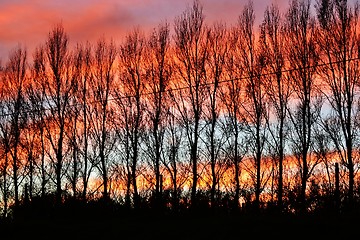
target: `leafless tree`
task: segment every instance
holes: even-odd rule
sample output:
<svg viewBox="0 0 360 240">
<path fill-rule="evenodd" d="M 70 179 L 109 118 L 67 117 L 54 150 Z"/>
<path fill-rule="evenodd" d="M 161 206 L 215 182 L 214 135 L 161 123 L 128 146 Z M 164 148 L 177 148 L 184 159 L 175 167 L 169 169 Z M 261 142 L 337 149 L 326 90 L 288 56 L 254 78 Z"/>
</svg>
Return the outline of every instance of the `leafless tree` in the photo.
<svg viewBox="0 0 360 240">
<path fill-rule="evenodd" d="M 292 152 L 298 161 L 301 185 L 299 200 L 300 206 L 302 212 L 306 211 L 306 194 L 307 182 L 311 174 L 312 170 L 318 161 L 313 161 L 311 154 L 313 145 L 313 128 L 319 118 L 322 104 L 322 99 L 320 95 L 316 90 L 315 74 L 316 66 L 319 60 L 318 54 L 316 50 L 315 41 L 315 19 L 311 14 L 310 5 L 310 1 L 306 0 L 302 1 L 292 0 L 287 13 L 286 20 L 287 44 L 286 48 L 289 65 L 292 69 L 289 73 L 290 80 L 293 91 L 295 93 L 294 100 L 289 106 L 289 116 L 293 125 L 292 138 Z"/>
<path fill-rule="evenodd" d="M 328 141 L 332 138 L 329 135 L 328 131 L 325 131 L 323 127 L 320 125 L 314 129 L 314 151 L 316 158 L 320 160 L 322 164 L 323 179 L 326 179 L 325 184 L 325 191 L 329 194 L 333 194 L 335 193 L 333 171 L 334 162 L 333 157 L 334 149 L 333 151 L 334 145 L 332 141 Z"/>
<path fill-rule="evenodd" d="M 213 208 L 215 205 L 215 197 L 217 186 L 219 182 L 221 168 L 220 160 L 224 158 L 220 158 L 222 144 L 225 142 L 224 137 L 221 133 L 218 125 L 221 109 L 219 98 L 221 83 L 225 77 L 225 73 L 226 55 L 229 49 L 229 45 L 227 41 L 228 33 L 225 24 L 219 22 L 214 24 L 208 31 L 207 36 L 209 43 L 209 54 L 207 68 L 208 68 L 207 75 L 207 87 L 206 89 L 208 98 L 207 98 L 204 111 L 204 116 L 207 127 L 206 126 L 204 143 L 209 154 L 211 172 L 210 203 Z"/>
<path fill-rule="evenodd" d="M 65 143 L 68 119 L 68 116 L 74 84 L 74 79 L 68 76 L 69 55 L 68 44 L 68 37 L 62 25 L 58 24 L 50 31 L 45 46 L 46 67 L 45 71 L 46 77 L 42 79 L 41 86 L 46 103 L 46 108 L 50 111 L 45 125 L 46 131 L 45 135 L 49 142 L 51 148 L 48 155 L 51 160 L 55 172 L 56 198 L 57 203 L 60 204 L 62 199 L 62 180 L 64 173 L 65 154 L 67 150 Z M 53 156 L 52 151 L 56 157 Z"/>
<path fill-rule="evenodd" d="M 239 58 L 239 45 L 237 44 L 239 35 L 236 27 L 229 30 L 228 37 L 229 45 L 234 47 L 229 47 L 228 52 L 226 55 L 225 64 L 225 81 L 221 83 L 220 94 L 221 104 L 224 109 L 224 120 L 222 125 L 223 133 L 226 137 L 227 140 L 225 144 L 226 154 L 230 160 L 234 173 L 233 175 L 235 188 L 234 193 L 234 204 L 235 208 L 239 208 L 240 193 L 241 189 L 240 182 L 241 169 L 240 165 L 244 156 L 247 151 L 245 142 L 243 140 L 243 133 L 244 125 L 241 118 L 241 105 L 243 101 L 243 92 L 244 84 L 242 80 L 244 76 L 243 68 L 240 65 L 241 62 Z"/>
<path fill-rule="evenodd" d="M 327 117 L 329 120 L 325 122 L 325 128 L 334 142 L 335 148 L 341 162 L 348 170 L 348 202 L 352 207 L 354 195 L 355 176 L 357 160 L 354 150 L 358 147 L 357 139 L 359 131 L 358 117 L 360 113 L 358 97 L 360 75 L 359 60 L 358 62 L 360 44 L 359 43 L 359 6 L 357 3 L 352 6 L 347 1 L 337 0 L 318 0 L 316 6 L 318 21 L 317 43 L 320 49 L 321 58 L 318 58 L 322 66 L 318 68 L 321 80 L 324 85 L 322 93 L 331 107 L 331 111 Z M 332 131 L 331 123 L 340 126 L 338 130 L 342 133 Z"/>
<path fill-rule="evenodd" d="M 118 108 L 119 116 L 116 120 L 116 133 L 119 143 L 117 147 L 119 154 L 119 159 L 117 167 L 124 170 L 118 172 L 117 177 L 119 178 L 122 176 L 119 176 L 121 174 L 125 175 L 125 201 L 125 206 L 129 208 L 131 205 L 131 188 L 132 182 L 131 165 L 131 161 L 130 157 L 131 153 L 130 140 L 129 135 L 130 137 L 129 121 L 130 121 L 129 117 L 129 113 L 125 99 L 126 99 L 125 95 L 122 90 L 121 83 L 118 84 L 120 85 L 116 87 L 115 95 Z"/>
<path fill-rule="evenodd" d="M 5 67 L 4 78 L 5 78 L 2 87 L 5 92 L 2 101 L 2 106 L 9 117 L 10 130 L 9 135 L 8 144 L 11 160 L 12 172 L 13 176 L 12 177 L 14 188 L 14 194 L 15 208 L 19 207 L 19 178 L 24 176 L 23 174 L 19 174 L 19 170 L 25 161 L 21 161 L 19 152 L 21 152 L 21 130 L 25 127 L 27 119 L 25 104 L 25 96 L 27 80 L 27 53 L 25 49 L 18 47 L 10 53 L 9 59 Z"/>
<path fill-rule="evenodd" d="M 206 61 L 208 57 L 208 40 L 206 36 L 206 28 L 204 25 L 204 17 L 202 7 L 199 1 L 195 0 L 190 8 L 184 11 L 182 15 L 176 18 L 174 27 L 175 33 L 174 39 L 175 47 L 176 69 L 179 79 L 174 85 L 181 90 L 176 92 L 178 95 L 175 102 L 178 111 L 181 115 L 182 123 L 185 127 L 190 153 L 190 160 L 192 167 L 191 205 L 196 206 L 197 183 L 198 185 L 199 138 L 201 130 L 201 120 L 203 113 L 203 105 L 206 99 Z"/>
<path fill-rule="evenodd" d="M 10 195 L 9 188 L 9 174 L 10 162 L 9 158 L 10 152 L 10 146 L 9 142 L 10 129 L 8 117 L 8 112 L 5 107 L 6 102 L 5 102 L 7 94 L 4 87 L 3 88 L 5 78 L 4 77 L 4 70 L 2 65 L 1 67 L 1 76 L 0 81 L 1 79 L 0 90 L 0 112 L 1 116 L 0 121 L 0 143 L 1 148 L 0 152 L 1 160 L 0 165 L 1 175 L 1 179 L 0 181 L 3 204 L 2 215 L 3 217 L 7 217 L 8 212 Z"/>
<path fill-rule="evenodd" d="M 184 181 L 181 180 L 181 171 L 180 164 L 181 166 L 180 159 L 180 150 L 181 144 L 183 137 L 183 130 L 180 125 L 178 120 L 176 119 L 176 115 L 172 112 L 171 107 L 166 115 L 166 120 L 167 126 L 165 134 L 166 134 L 166 145 L 164 153 L 165 156 L 162 159 L 164 167 L 166 168 L 171 180 L 172 186 L 172 209 L 177 212 L 179 205 L 179 201 L 180 197 L 179 195 L 181 186 L 183 185 Z"/>
<path fill-rule="evenodd" d="M 45 50 L 43 46 L 41 46 L 36 48 L 33 57 L 33 63 L 31 67 L 31 74 L 32 84 L 28 87 L 27 97 L 29 102 L 30 116 L 30 124 L 37 127 L 35 131 L 39 137 L 39 151 L 40 163 L 36 165 L 39 169 L 41 177 L 40 176 L 41 192 L 41 197 L 45 197 L 46 192 L 46 186 L 49 180 L 49 172 L 47 168 L 46 159 L 46 152 L 45 133 L 46 114 L 45 107 L 46 109 L 45 85 L 42 83 L 46 81 L 46 69 Z"/>
<path fill-rule="evenodd" d="M 286 42 L 281 15 L 277 5 L 272 5 L 265 10 L 264 17 L 261 27 L 261 35 L 260 46 L 264 56 L 265 56 L 266 68 L 266 75 L 264 79 L 267 98 L 272 109 L 271 119 L 268 119 L 269 127 L 269 141 L 275 155 L 276 164 L 278 168 L 277 191 L 278 208 L 282 209 L 283 201 L 283 167 L 285 155 L 286 137 L 287 110 L 290 100 L 291 90 L 290 83 L 284 74 L 285 66 L 285 46 Z"/>
<path fill-rule="evenodd" d="M 36 119 L 37 114 L 38 113 L 31 108 L 32 105 L 28 94 L 29 90 L 28 88 L 26 95 L 28 101 L 27 105 L 28 107 L 27 112 L 28 116 L 28 120 L 26 126 L 23 130 L 22 138 L 21 142 L 22 148 L 24 155 L 24 175 L 27 179 L 25 180 L 24 189 L 25 187 L 24 196 L 27 197 L 23 200 L 27 203 L 32 200 L 33 196 L 37 193 L 36 189 L 38 189 L 39 165 L 40 164 L 39 160 L 41 156 L 42 149 L 40 140 L 39 127 L 37 122 L 32 120 Z"/>
<path fill-rule="evenodd" d="M 89 126 L 88 122 L 89 114 L 91 117 L 91 104 L 89 101 L 91 98 L 89 87 L 92 80 L 92 73 L 91 69 L 93 60 L 91 52 L 92 50 L 88 42 L 85 48 L 84 46 L 83 53 L 83 81 L 81 82 L 82 96 L 81 100 L 82 104 L 83 128 L 83 165 L 82 178 L 83 186 L 82 197 L 85 201 L 87 195 L 87 191 L 89 180 L 93 165 L 92 164 L 89 166 L 88 150 L 89 146 Z"/>
<path fill-rule="evenodd" d="M 77 156 L 74 155 L 78 160 L 79 177 L 82 181 L 81 197 L 83 201 L 87 201 L 87 197 L 89 181 L 92 171 L 95 166 L 95 160 L 90 161 L 91 157 L 90 150 L 92 128 L 90 119 L 94 110 L 93 105 L 93 96 L 91 88 L 91 84 L 94 82 L 93 77 L 93 65 L 94 57 L 92 52 L 93 48 L 89 42 L 85 44 L 78 44 L 76 47 L 73 58 L 74 58 L 74 63 L 77 67 L 74 69 L 76 73 L 75 75 L 78 86 L 73 93 L 75 102 L 73 104 L 74 108 L 73 115 L 74 121 L 72 138 L 74 143 L 75 143 L 73 151 L 77 148 Z M 74 170 L 74 176 L 76 175 Z M 97 151 L 95 150 L 91 152 Z"/>
<path fill-rule="evenodd" d="M 128 162 L 129 175 L 132 187 L 133 193 L 134 207 L 137 208 L 140 203 L 140 198 L 137 183 L 138 170 L 137 169 L 139 160 L 141 137 L 144 130 L 145 124 L 143 121 L 144 117 L 144 108 L 145 104 L 143 98 L 145 89 L 145 85 L 147 77 L 146 73 L 146 69 L 144 65 L 144 58 L 146 41 L 144 36 L 139 29 L 134 29 L 134 31 L 128 34 L 124 43 L 121 45 L 119 55 L 119 66 L 120 88 L 117 94 L 118 105 L 123 109 L 122 111 L 124 119 L 122 120 L 125 133 L 127 152 L 130 162 Z"/>
<path fill-rule="evenodd" d="M 167 93 L 170 79 L 172 72 L 172 66 L 170 62 L 170 33 L 169 24 L 165 23 L 158 26 L 158 28 L 153 30 L 148 40 L 147 49 L 146 67 L 148 76 L 147 85 L 149 94 L 145 96 L 147 100 L 147 115 L 150 121 L 148 128 L 150 137 L 147 151 L 151 160 L 149 164 L 153 167 L 155 175 L 155 203 L 157 207 L 161 202 L 161 190 L 162 192 L 161 180 L 162 176 L 160 167 L 162 154 L 164 146 L 164 140 L 166 115 L 169 107 Z"/>
<path fill-rule="evenodd" d="M 112 150 L 113 150 L 115 142 L 114 123 L 114 105 L 111 99 L 112 93 L 114 89 L 115 74 L 116 70 L 115 63 L 117 52 L 115 44 L 112 40 L 106 41 L 104 37 L 101 37 L 97 42 L 94 52 L 94 56 L 92 64 L 92 70 L 93 76 L 89 85 L 93 98 L 91 116 L 89 120 L 93 131 L 94 142 L 96 146 L 91 146 L 97 148 L 97 152 L 96 155 L 98 159 L 95 164 L 101 174 L 103 191 L 102 194 L 103 199 L 107 200 L 109 197 L 109 169 L 111 165 L 109 155 Z"/>
<path fill-rule="evenodd" d="M 1 182 L 0 180 L 1 185 L 2 201 L 3 206 L 2 211 L 2 215 L 3 217 L 7 217 L 8 212 L 10 195 L 9 190 L 9 168 L 10 164 L 9 160 L 9 156 L 8 135 L 8 130 L 7 132 L 1 124 L 1 147 L 2 145 L 1 154 L 1 163 L 0 167 L 1 173 Z"/>
<path fill-rule="evenodd" d="M 66 132 L 67 140 L 67 145 L 69 146 L 72 157 L 71 158 L 71 162 L 66 172 L 66 175 L 70 184 L 71 189 L 73 196 L 73 198 L 77 198 L 79 194 L 78 185 L 80 179 L 81 167 L 82 163 L 81 158 L 81 144 L 83 133 L 81 127 L 81 119 L 82 121 L 81 114 L 83 109 L 83 105 L 79 103 L 83 97 L 78 89 L 82 86 L 81 82 L 83 81 L 84 49 L 78 44 L 75 49 L 69 56 L 69 65 L 67 69 L 68 72 L 67 77 L 73 79 L 72 81 L 74 84 L 70 106 L 69 114 L 68 116 L 69 126 Z"/>
<path fill-rule="evenodd" d="M 246 124 L 246 129 L 251 139 L 249 146 L 253 156 L 253 168 L 247 168 L 250 169 L 254 169 L 255 195 L 255 208 L 258 209 L 260 202 L 260 195 L 262 191 L 263 177 L 264 175 L 261 168 L 263 153 L 266 137 L 266 120 L 267 110 L 265 96 L 265 90 L 262 81 L 262 77 L 265 65 L 265 58 L 259 49 L 256 41 L 254 23 L 255 19 L 255 15 L 252 2 L 249 2 L 244 8 L 238 22 L 237 28 L 239 36 L 238 40 L 241 66 L 244 70 L 245 77 L 244 80 L 245 100 L 242 104 L 241 118 Z"/>
</svg>

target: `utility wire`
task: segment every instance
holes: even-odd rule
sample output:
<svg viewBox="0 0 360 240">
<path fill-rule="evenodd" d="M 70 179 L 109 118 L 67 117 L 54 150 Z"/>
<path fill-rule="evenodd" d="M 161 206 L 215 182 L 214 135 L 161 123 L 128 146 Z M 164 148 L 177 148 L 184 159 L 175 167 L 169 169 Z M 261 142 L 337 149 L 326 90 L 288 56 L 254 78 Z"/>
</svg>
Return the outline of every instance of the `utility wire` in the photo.
<svg viewBox="0 0 360 240">
<path fill-rule="evenodd" d="M 266 73 L 262 73 L 257 75 L 251 76 L 245 76 L 237 78 L 228 79 L 222 80 L 219 81 L 218 84 L 222 84 L 235 81 L 239 81 L 258 77 L 264 77 L 277 74 L 280 73 L 290 73 L 296 71 L 305 70 L 335 64 L 343 63 L 344 61 L 345 60 L 341 60 L 337 61 L 325 62 L 320 64 L 312 65 L 305 67 L 297 68 L 285 69 L 281 71 L 275 71 Z M 184 90 L 190 88 L 190 86 L 183 86 L 185 87 L 180 87 L 167 89 L 161 92 L 165 93 Z M 137 97 L 134 95 L 124 95 L 126 96 L 113 97 L 108 99 L 107 101 L 115 101 L 117 100 Z M 156 94 L 160 92 L 160 91 L 155 92 L 153 91 L 149 91 L 151 92 L 147 92 L 139 94 L 141 96 L 146 96 Z M 215 85 L 215 82 L 207 82 L 205 83 L 199 84 L 199 87 L 209 86 L 211 85 Z M 357 61 L 360 60 L 360 57 L 356 57 L 354 58 L 346 59 L 345 62 Z M 13 115 L 13 113 L 2 113 L 4 114 L 0 114 L 0 117 L 7 117 Z M 28 113 L 29 112 L 36 112 L 40 110 L 34 110 L 30 109 L 32 110 L 25 110 L 24 112 Z M 69 107 L 79 106 L 83 105 L 79 103 L 80 104 L 78 104 L 69 105 Z M 98 102 L 102 102 L 99 100 L 97 101 L 93 101 L 89 102 L 89 104 Z M 43 111 L 47 111 L 52 110 L 49 108 L 44 108 Z"/>
</svg>

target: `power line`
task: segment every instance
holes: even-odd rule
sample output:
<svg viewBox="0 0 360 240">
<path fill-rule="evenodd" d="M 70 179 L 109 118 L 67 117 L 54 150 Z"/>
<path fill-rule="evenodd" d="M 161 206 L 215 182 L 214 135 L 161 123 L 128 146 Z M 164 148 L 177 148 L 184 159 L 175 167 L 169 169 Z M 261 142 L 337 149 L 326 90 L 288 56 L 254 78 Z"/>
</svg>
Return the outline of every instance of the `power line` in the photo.
<svg viewBox="0 0 360 240">
<path fill-rule="evenodd" d="M 218 84 L 222 84 L 235 81 L 239 81 L 248 79 L 256 77 L 264 77 L 277 74 L 280 73 L 288 73 L 296 71 L 305 70 L 314 68 L 321 67 L 333 64 L 337 64 L 345 62 L 357 61 L 360 60 L 360 57 L 357 57 L 353 58 L 337 61 L 325 62 L 320 64 L 312 65 L 305 67 L 286 69 L 280 71 L 276 71 L 265 73 L 258 74 L 253 76 L 245 76 L 237 78 L 228 79 L 222 80 L 219 81 Z M 161 92 L 165 93 L 184 90 L 186 89 L 190 89 L 190 86 L 186 86 L 182 87 L 172 88 L 162 91 Z M 124 95 L 126 96 L 113 97 L 108 99 L 107 101 L 115 101 L 120 99 L 133 98 L 137 96 L 133 95 Z M 152 95 L 158 93 L 160 93 L 160 91 L 149 91 L 151 92 L 147 92 L 139 94 L 139 96 L 145 96 Z M 199 84 L 199 87 L 209 86 L 211 85 L 215 85 L 215 82 L 207 82 L 205 83 Z M 5 114 L 0 114 L 0 117 L 7 117 L 13 115 L 13 113 L 3 113 Z M 32 112 L 36 112 L 39 110 L 35 110 L 31 109 L 23 111 L 27 113 Z M 70 103 L 69 107 L 73 107 L 77 105 L 81 106 L 83 104 L 75 104 L 71 105 Z M 97 101 L 93 101 L 89 102 L 89 104 L 98 102 L 102 102 L 99 100 L 95 100 Z M 49 108 L 44 108 L 41 110 L 46 111 L 52 110 Z"/>
</svg>

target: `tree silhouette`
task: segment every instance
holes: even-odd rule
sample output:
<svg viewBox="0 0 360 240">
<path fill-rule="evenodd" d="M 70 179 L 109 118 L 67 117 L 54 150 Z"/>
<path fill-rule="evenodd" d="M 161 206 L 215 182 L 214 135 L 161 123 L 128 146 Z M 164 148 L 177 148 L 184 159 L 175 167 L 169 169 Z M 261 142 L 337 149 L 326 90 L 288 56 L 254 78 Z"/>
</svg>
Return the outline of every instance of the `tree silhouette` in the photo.
<svg viewBox="0 0 360 240">
<path fill-rule="evenodd" d="M 358 131 L 357 119 L 359 115 L 359 110 L 357 97 L 358 85 L 360 75 L 358 61 L 348 61 L 358 57 L 359 42 L 358 23 L 359 10 L 358 6 L 351 7 L 347 1 L 317 1 L 318 32 L 316 41 L 320 49 L 321 56 L 320 61 L 322 65 L 319 69 L 319 73 L 323 84 L 326 85 L 322 89 L 322 94 L 330 105 L 334 111 L 326 117 L 324 127 L 330 136 L 336 147 L 336 151 L 342 164 L 347 168 L 349 174 L 348 181 L 348 196 L 349 206 L 353 205 L 354 191 L 354 184 L 356 156 L 354 160 L 354 149 L 359 145 L 355 139 Z M 334 128 L 342 133 L 333 132 Z"/>
<path fill-rule="evenodd" d="M 269 141 L 275 155 L 276 160 L 276 164 L 278 167 L 278 183 L 277 196 L 278 206 L 281 211 L 283 205 L 283 164 L 284 166 L 286 139 L 287 133 L 286 126 L 288 118 L 287 115 L 287 110 L 289 106 L 290 96 L 291 92 L 290 83 L 283 73 L 285 66 L 285 56 L 286 58 L 285 47 L 286 41 L 284 28 L 279 9 L 277 5 L 271 5 L 265 10 L 263 22 L 261 26 L 261 50 L 266 62 L 266 71 L 272 73 L 264 78 L 267 98 L 270 105 L 274 112 L 274 119 L 268 119 L 269 125 Z"/>
<path fill-rule="evenodd" d="M 154 169 L 155 181 L 155 205 L 159 207 L 162 201 L 161 197 L 162 187 L 161 165 L 164 148 L 164 141 L 166 122 L 166 115 L 169 110 L 169 98 L 166 92 L 169 87 L 170 80 L 172 73 L 172 65 L 170 61 L 170 33 L 169 24 L 166 23 L 159 25 L 157 29 L 154 29 L 148 40 L 147 52 L 148 58 L 146 62 L 148 70 L 148 86 L 150 94 L 146 96 L 147 100 L 147 114 L 151 123 L 149 127 L 149 136 L 150 138 L 147 150 L 150 156 L 150 165 L 152 165 Z"/>
<path fill-rule="evenodd" d="M 224 107 L 224 119 L 223 131 L 226 136 L 225 152 L 228 159 L 230 160 L 233 171 L 233 182 L 235 186 L 233 204 L 237 209 L 239 207 L 240 193 L 241 189 L 240 182 L 241 169 L 240 165 L 247 151 L 247 142 L 243 133 L 245 127 L 241 117 L 241 105 L 243 101 L 243 97 L 242 93 L 244 88 L 244 85 L 242 80 L 244 76 L 244 70 L 241 66 L 240 51 L 240 47 L 238 43 L 239 34 L 237 28 L 232 28 L 228 36 L 229 46 L 234 46 L 229 48 L 227 56 L 226 54 L 225 67 L 226 82 L 222 83 L 220 90 L 220 96 L 222 104 Z"/>
<path fill-rule="evenodd" d="M 35 134 L 39 135 L 39 152 L 40 162 L 38 166 L 40 174 L 41 193 L 41 197 L 44 198 L 47 193 L 47 189 L 46 186 L 50 178 L 49 173 L 47 169 L 47 165 L 45 161 L 46 155 L 46 146 L 45 139 L 46 141 L 45 130 L 46 118 L 45 105 L 46 101 L 44 88 L 43 83 L 46 77 L 45 70 L 46 72 L 45 61 L 45 51 L 43 45 L 35 49 L 33 59 L 33 63 L 31 68 L 31 72 L 32 84 L 29 86 L 27 95 L 29 100 L 29 105 L 31 110 L 30 119 L 32 125 L 36 126 L 34 130 Z"/>
<path fill-rule="evenodd" d="M 11 160 L 12 173 L 14 189 L 14 207 L 19 208 L 19 179 L 25 175 L 19 172 L 23 163 L 21 161 L 19 152 L 21 147 L 21 129 L 25 127 L 27 119 L 26 111 L 24 111 L 26 107 L 25 100 L 25 90 L 27 82 L 27 54 L 25 50 L 19 47 L 10 54 L 9 60 L 6 65 L 4 71 L 4 83 L 2 87 L 5 93 L 2 106 L 10 118 L 9 121 L 9 133 L 8 144 L 9 156 Z"/>
<path fill-rule="evenodd" d="M 307 182 L 312 170 L 317 161 L 311 165 L 311 153 L 313 142 L 313 129 L 319 116 L 322 104 L 320 95 L 316 92 L 315 73 L 315 68 L 318 62 L 319 57 L 315 45 L 315 20 L 310 11 L 310 1 L 300 1 L 294 0 L 291 3 L 286 16 L 286 26 L 288 46 L 287 48 L 289 63 L 295 70 L 290 72 L 289 75 L 296 101 L 293 107 L 289 108 L 289 115 L 293 125 L 292 150 L 294 155 L 298 162 L 301 181 L 300 202 L 302 212 L 306 212 L 306 194 Z"/>
<path fill-rule="evenodd" d="M 143 99 L 143 95 L 145 90 L 146 72 L 144 65 L 145 44 L 145 38 L 141 33 L 139 29 L 134 29 L 134 31 L 128 34 L 125 41 L 120 49 L 120 69 L 121 89 L 125 90 L 126 95 L 120 95 L 118 98 L 123 109 L 123 113 L 126 118 L 124 121 L 127 141 L 129 145 L 130 163 L 130 174 L 133 191 L 133 199 L 135 207 L 139 207 L 140 202 L 140 198 L 138 190 L 137 182 L 139 155 L 141 138 L 144 130 L 144 124 L 143 120 L 144 114 L 144 108 L 145 104 Z"/>
<path fill-rule="evenodd" d="M 257 47 L 256 42 L 254 24 L 255 16 L 252 3 L 251 2 L 244 7 L 244 8 L 238 22 L 238 32 L 239 36 L 238 43 L 240 46 L 240 54 L 241 66 L 244 70 L 244 74 L 246 77 L 244 79 L 245 101 L 241 104 L 242 108 L 241 113 L 241 117 L 245 124 L 247 133 L 251 139 L 249 144 L 251 153 L 254 163 L 254 168 L 248 168 L 255 172 L 255 174 L 251 173 L 253 176 L 255 184 L 255 208 L 258 210 L 260 202 L 260 197 L 263 187 L 263 175 L 261 167 L 263 159 L 262 160 L 266 136 L 265 127 L 265 117 L 267 114 L 267 110 L 265 98 L 265 91 L 262 82 L 262 76 L 265 65 L 264 57 Z"/>
<path fill-rule="evenodd" d="M 104 37 L 101 37 L 98 41 L 94 50 L 93 63 L 93 75 L 90 85 L 94 99 L 92 115 L 90 120 L 93 128 L 94 138 L 98 151 L 96 165 L 102 177 L 103 197 L 106 201 L 109 197 L 109 169 L 111 164 L 109 157 L 115 143 L 114 134 L 112 130 L 114 128 L 113 124 L 114 114 L 113 106 L 109 100 L 114 89 L 115 67 L 115 60 L 117 52 L 113 41 L 106 41 Z"/>
<path fill-rule="evenodd" d="M 66 151 L 68 151 L 65 141 L 70 107 L 72 95 L 71 94 L 75 85 L 74 79 L 68 75 L 72 73 L 68 71 L 69 63 L 68 37 L 62 25 L 60 24 L 53 28 L 50 32 L 44 48 L 45 54 L 45 72 L 46 76 L 41 79 L 42 80 L 40 88 L 42 89 L 46 106 L 49 108 L 49 115 L 45 125 L 46 137 L 55 156 L 52 153 L 48 154 L 53 168 L 55 172 L 56 198 L 57 204 L 60 204 L 62 200 L 62 181 L 65 169 L 64 168 L 65 160 L 64 155 Z"/>
<path fill-rule="evenodd" d="M 215 23 L 208 31 L 207 37 L 209 42 L 209 54 L 207 68 L 207 77 L 208 81 L 207 88 L 207 95 L 208 97 L 206 105 L 205 103 L 204 116 L 205 120 L 208 126 L 205 132 L 205 143 L 207 150 L 209 153 L 211 173 L 210 201 L 211 207 L 215 207 L 215 196 L 221 173 L 221 147 L 225 140 L 223 136 L 220 133 L 218 125 L 221 108 L 220 105 L 220 82 L 224 79 L 225 73 L 226 55 L 228 51 L 229 47 L 227 39 L 226 25 L 219 23 Z"/>
<path fill-rule="evenodd" d="M 196 197 L 198 181 L 199 142 L 199 138 L 201 127 L 201 120 L 203 112 L 203 104 L 206 98 L 206 93 L 205 88 L 206 78 L 205 67 L 208 56 L 208 41 L 206 37 L 202 7 L 199 1 L 194 1 L 192 6 L 185 11 L 175 21 L 175 35 L 174 39 L 175 45 L 176 69 L 179 75 L 179 81 L 176 86 L 184 89 L 179 91 L 179 99 L 177 99 L 177 109 L 181 115 L 182 123 L 185 127 L 188 142 L 190 151 L 190 160 L 192 167 L 192 175 L 191 202 L 192 206 L 196 206 Z"/>
</svg>

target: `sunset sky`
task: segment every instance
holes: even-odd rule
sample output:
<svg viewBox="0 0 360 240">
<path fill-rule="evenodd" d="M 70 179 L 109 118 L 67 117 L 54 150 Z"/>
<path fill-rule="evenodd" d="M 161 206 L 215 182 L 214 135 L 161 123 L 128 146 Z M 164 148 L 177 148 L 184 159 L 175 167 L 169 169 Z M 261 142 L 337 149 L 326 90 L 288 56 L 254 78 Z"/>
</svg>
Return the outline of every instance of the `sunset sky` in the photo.
<svg viewBox="0 0 360 240">
<path fill-rule="evenodd" d="M 44 42 L 50 29 L 61 21 L 70 38 L 70 43 L 82 42 L 87 40 L 94 41 L 103 35 L 108 38 L 112 37 L 115 41 L 120 41 L 125 34 L 133 28 L 137 26 L 146 31 L 155 27 L 160 23 L 165 20 L 172 24 L 175 17 L 180 15 L 193 1 L 191 0 L 81 0 L 0 0 L 0 59 L 4 60 L 8 57 L 8 52 L 19 44 L 26 47 L 29 53 L 39 44 Z M 214 21 L 223 21 L 230 25 L 236 22 L 238 16 L 242 9 L 242 6 L 248 2 L 248 0 L 201 0 L 204 10 L 206 21 L 210 23 Z M 265 8 L 273 2 L 278 4 L 281 9 L 285 9 L 289 4 L 289 0 L 253 0 L 257 22 L 261 21 Z"/>
</svg>

